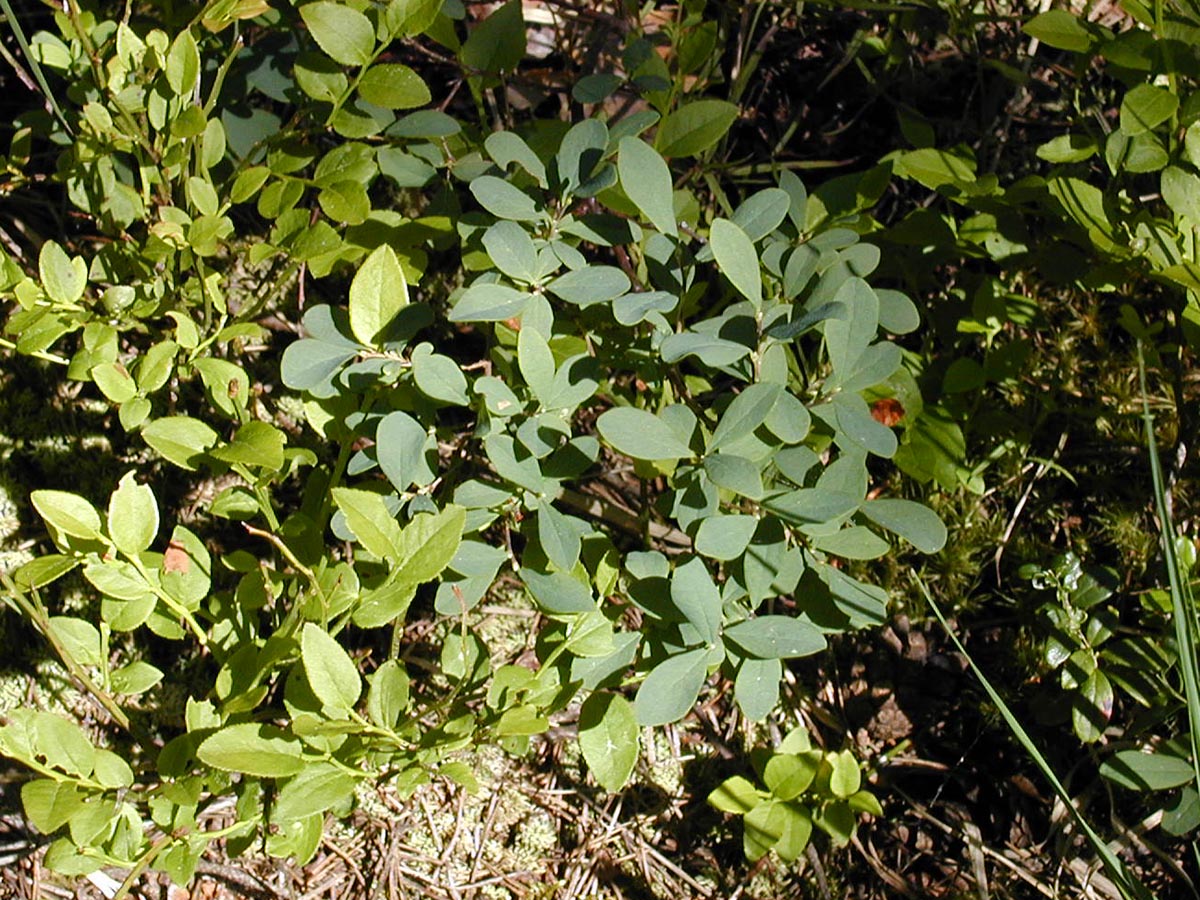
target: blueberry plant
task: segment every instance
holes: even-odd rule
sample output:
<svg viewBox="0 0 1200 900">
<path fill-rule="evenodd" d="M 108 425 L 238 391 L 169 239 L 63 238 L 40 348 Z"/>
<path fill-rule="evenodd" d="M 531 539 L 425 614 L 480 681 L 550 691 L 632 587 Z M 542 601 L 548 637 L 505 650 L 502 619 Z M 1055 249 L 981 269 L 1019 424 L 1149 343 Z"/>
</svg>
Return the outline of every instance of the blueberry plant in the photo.
<svg viewBox="0 0 1200 900">
<path fill-rule="evenodd" d="M 921 399 L 895 336 L 920 327 L 916 307 L 902 292 L 872 282 L 880 258 L 869 210 L 887 183 L 886 169 L 812 194 L 785 168 L 733 204 L 703 161 L 736 122 L 738 106 L 703 90 L 707 30 L 695 16 L 674 34 L 672 63 L 632 34 L 620 70 L 579 79 L 570 109 L 553 119 L 497 113 L 526 44 L 519 0 L 474 23 L 458 0 L 317 0 L 303 5 L 227 0 L 148 17 L 68 2 L 28 43 L 31 63 L 52 82 L 46 109 L 21 118 L 4 164 L 15 190 L 39 177 L 31 147 L 58 153 L 52 177 L 87 230 L 42 243 L 34 266 L 7 254 L 0 263 L 5 350 L 54 368 L 85 397 L 104 402 L 130 447 L 128 470 L 104 498 L 63 483 L 30 494 L 47 532 L 43 553 L 2 578 L 7 602 L 40 633 L 115 731 L 103 737 L 54 712 L 15 709 L 0 726 L 0 751 L 36 774 L 20 791 L 28 820 L 53 838 L 46 865 L 72 875 L 109 865 L 188 881 L 211 840 L 306 861 L 316 851 L 327 812 L 347 812 L 362 781 L 387 777 L 404 792 L 438 776 L 473 783 L 454 751 L 491 741 L 520 754 L 558 718 L 576 719 L 583 758 L 600 786 L 618 792 L 637 766 L 641 730 L 682 720 L 711 683 L 727 684 L 747 720 L 770 717 L 789 661 L 822 652 L 831 636 L 884 623 L 890 592 L 865 574 L 902 541 L 927 554 L 942 549 L 947 531 L 931 509 L 879 487 Z M 796 858 L 815 823 L 840 844 L 850 839 L 859 812 L 880 813 L 851 751 L 817 751 L 795 731 L 765 766 L 766 792 L 738 780 L 712 801 L 747 816 L 747 852 Z M 526 594 L 539 614 L 532 657 L 497 661 L 478 630 L 480 604 L 499 584 Z M 452 54 L 478 116 L 452 118 L 441 90 L 398 59 L 417 44 Z M 150 730 L 135 698 L 175 678 L 189 697 L 180 729 Z M 448 624 L 421 668 L 408 664 L 406 620 L 416 606 Z M 205 682 L 147 661 L 156 641 L 197 660 Z M 69 615 L 56 605 L 56 587 L 79 576 L 98 603 Z M 234 823 L 206 829 L 202 812 L 218 798 L 234 797 Z M 202 486 L 186 520 L 172 493 L 180 482 Z M 594 486 L 608 481 L 630 487 L 638 501 L 628 506 Z M 624 108 L 603 102 L 615 91 L 637 101 Z"/>
</svg>

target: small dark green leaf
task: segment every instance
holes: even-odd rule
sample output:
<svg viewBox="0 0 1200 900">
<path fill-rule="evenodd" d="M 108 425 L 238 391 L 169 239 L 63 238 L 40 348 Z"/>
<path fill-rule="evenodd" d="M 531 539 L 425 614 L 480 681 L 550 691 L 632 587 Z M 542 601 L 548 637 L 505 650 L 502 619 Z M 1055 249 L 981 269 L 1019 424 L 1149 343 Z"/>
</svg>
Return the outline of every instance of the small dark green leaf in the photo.
<svg viewBox="0 0 1200 900">
<path fill-rule="evenodd" d="M 475 26 L 461 50 L 460 57 L 464 65 L 481 72 L 494 73 L 508 72 L 516 68 L 524 56 L 526 48 L 526 37 L 521 0 L 510 0 Z"/>
<path fill-rule="evenodd" d="M 1194 771 L 1188 760 L 1162 753 L 1146 753 L 1136 750 L 1124 750 L 1116 753 L 1101 765 L 1100 774 L 1109 780 L 1131 790 L 1142 791 L 1165 790 L 1187 784 L 1194 780 Z"/>
<path fill-rule="evenodd" d="M 1052 48 L 1078 52 L 1088 52 L 1095 39 L 1075 15 L 1064 9 L 1054 9 L 1039 14 L 1024 25 L 1022 31 Z"/>
</svg>

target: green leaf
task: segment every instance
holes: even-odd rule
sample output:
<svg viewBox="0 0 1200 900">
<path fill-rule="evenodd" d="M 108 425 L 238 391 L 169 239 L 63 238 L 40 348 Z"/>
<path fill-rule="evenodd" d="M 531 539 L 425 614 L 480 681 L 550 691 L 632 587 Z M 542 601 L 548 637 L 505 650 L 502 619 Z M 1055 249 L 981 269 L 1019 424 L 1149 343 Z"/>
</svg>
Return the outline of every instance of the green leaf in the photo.
<svg viewBox="0 0 1200 900">
<path fill-rule="evenodd" d="M 744 815 L 756 806 L 761 800 L 765 799 L 767 795 L 742 776 L 733 776 L 725 781 L 708 795 L 707 802 L 717 810 L 736 815 Z"/>
<path fill-rule="evenodd" d="M 326 706 L 345 711 L 352 710 L 361 693 L 362 685 L 356 666 L 338 642 L 319 626 L 310 622 L 305 624 L 301 634 L 301 655 L 307 680 L 314 695 Z"/>
<path fill-rule="evenodd" d="M 35 713 L 34 723 L 35 747 L 38 755 L 44 757 L 47 764 L 69 774 L 85 778 L 91 775 L 94 767 L 95 749 L 88 737 L 76 723 L 56 714 L 40 711 Z"/>
<path fill-rule="evenodd" d="M 777 228 L 787 216 L 792 199 L 786 191 L 780 188 L 768 188 L 757 192 L 746 199 L 735 211 L 731 220 L 733 224 L 739 227 L 752 242 L 762 240 Z"/>
<path fill-rule="evenodd" d="M 560 513 L 543 498 L 539 497 L 537 501 L 537 521 L 539 541 L 547 557 L 556 568 L 564 572 L 570 572 L 578 560 L 581 547 L 580 535 L 571 524 L 572 520 Z"/>
<path fill-rule="evenodd" d="M 204 422 L 187 416 L 174 416 L 155 420 L 143 429 L 141 433 L 147 444 L 167 460 L 184 469 L 191 471 L 195 469 L 202 456 L 217 443 L 218 437 L 216 432 Z"/>
<path fill-rule="evenodd" d="M 271 472 L 279 471 L 284 466 L 284 451 L 286 436 L 281 430 L 264 421 L 249 421 L 239 428 L 230 444 L 213 449 L 210 453 L 212 457 L 229 463 L 260 467 Z"/>
<path fill-rule="evenodd" d="M 399 540 L 400 555 L 395 577 L 400 582 L 416 585 L 423 584 L 438 577 L 450 563 L 461 544 L 466 522 L 466 509 L 460 506 L 448 505 L 436 514 L 419 514 L 405 526 Z"/>
<path fill-rule="evenodd" d="M 39 255 L 39 274 L 43 289 L 52 301 L 63 304 L 74 304 L 82 297 L 87 283 L 87 265 L 81 257 L 70 258 L 55 241 L 47 241 L 42 245 Z"/>
<path fill-rule="evenodd" d="M 451 322 L 504 321 L 522 314 L 533 295 L 504 285 L 484 282 L 474 284 L 463 293 L 450 311 L 448 318 Z"/>
<path fill-rule="evenodd" d="M 813 539 L 813 546 L 824 552 L 847 559 L 866 560 L 877 559 L 887 554 L 891 548 L 889 543 L 863 526 L 852 526 L 831 534 Z"/>
<path fill-rule="evenodd" d="M 385 109 L 408 109 L 423 106 L 431 101 L 431 96 L 428 86 L 414 70 L 403 64 L 388 63 L 372 65 L 362 76 L 358 84 L 359 95 L 368 102 Z"/>
<path fill-rule="evenodd" d="M 726 101 L 714 99 L 701 99 L 682 106 L 667 116 L 660 124 L 655 141 L 656 150 L 666 158 L 696 155 L 713 146 L 724 136 L 739 115 L 738 107 Z"/>
<path fill-rule="evenodd" d="M 581 307 L 585 307 L 610 301 L 628 291 L 630 287 L 629 277 L 618 268 L 611 266 L 592 265 L 585 268 L 565 273 L 546 285 L 546 290 L 564 300 Z"/>
<path fill-rule="evenodd" d="M 535 328 L 524 328 L 519 332 L 517 341 L 518 363 L 521 374 L 537 399 L 543 403 L 550 397 L 554 384 L 556 369 L 554 357 L 544 337 Z"/>
<path fill-rule="evenodd" d="M 57 642 L 62 645 L 73 661 L 86 666 L 100 666 L 102 662 L 100 636 L 98 631 L 90 622 L 77 618 L 65 616 L 54 616 L 49 619 L 50 630 Z"/>
<path fill-rule="evenodd" d="M 39 588 L 51 583 L 76 568 L 79 564 L 79 560 L 65 555 L 57 554 L 52 554 L 36 558 L 22 565 L 12 573 L 15 582 L 21 587 L 27 589 Z"/>
<path fill-rule="evenodd" d="M 518 574 L 539 606 L 551 615 L 570 615 L 590 612 L 596 608 L 592 590 L 587 586 L 564 572 L 542 574 L 524 565 Z"/>
<path fill-rule="evenodd" d="M 762 303 L 762 286 L 758 255 L 750 239 L 742 229 L 732 222 L 723 218 L 716 218 L 712 224 L 710 235 L 710 246 L 720 269 L 737 291 L 752 303 L 757 309 Z"/>
<path fill-rule="evenodd" d="M 635 459 L 654 460 L 665 460 L 689 458 L 694 454 L 664 421 L 647 411 L 631 407 L 619 407 L 608 410 L 597 418 L 597 429 L 603 438 L 618 451 Z"/>
<path fill-rule="evenodd" d="M 751 434 L 764 423 L 779 399 L 783 390 L 779 384 L 763 382 L 749 385 L 730 402 L 708 442 L 708 453 L 714 453 L 726 445 L 734 443 Z"/>
<path fill-rule="evenodd" d="M 263 777 L 285 777 L 297 774 L 305 767 L 300 741 L 281 729 L 267 724 L 245 723 L 225 727 L 206 738 L 197 748 L 196 755 L 201 762 L 218 769 Z"/>
<path fill-rule="evenodd" d="M 359 225 L 366 221 L 371 211 L 370 200 L 364 185 L 355 180 L 346 180 L 336 182 L 320 190 L 317 197 L 321 210 L 334 222 L 351 225 Z"/>
<path fill-rule="evenodd" d="M 321 813 L 349 799 L 353 794 L 358 780 L 341 766 L 325 762 L 317 762 L 308 765 L 281 787 L 271 808 L 271 819 L 273 823 L 290 823 L 317 813 Z"/>
<path fill-rule="evenodd" d="M 753 721 L 763 721 L 777 705 L 779 697 L 779 685 L 782 674 L 782 665 L 778 659 L 764 660 L 747 658 L 742 660 L 735 677 L 735 699 L 744 714 Z"/>
<path fill-rule="evenodd" d="M 536 246 L 526 230 L 515 222 L 509 221 L 501 221 L 491 226 L 484 234 L 482 240 L 485 249 L 498 269 L 515 280 L 531 283 L 538 279 L 539 271 Z"/>
<path fill-rule="evenodd" d="M 976 179 L 974 164 L 969 160 L 948 151 L 931 148 L 924 148 L 906 152 L 899 156 L 896 162 L 896 172 L 903 177 L 910 178 L 933 191 L 948 186 L 961 189 L 974 183 Z"/>
<path fill-rule="evenodd" d="M 425 459 L 425 446 L 429 436 L 417 421 L 402 411 L 391 412 L 381 420 L 376 431 L 376 451 L 380 468 L 397 491 L 406 491 L 414 484 L 424 484 L 432 477 Z"/>
<path fill-rule="evenodd" d="M 327 0 L 319 0 L 300 7 L 300 13 L 312 36 L 320 48 L 337 62 L 347 66 L 361 66 L 370 62 L 375 46 L 375 30 L 367 16 L 351 7 Z"/>
<path fill-rule="evenodd" d="M 642 213 L 660 232 L 674 236 L 678 234 L 673 205 L 673 183 L 668 165 L 656 151 L 643 141 L 635 137 L 623 137 L 619 143 L 618 160 L 618 171 L 622 188 Z"/>
<path fill-rule="evenodd" d="M 408 707 L 409 699 L 409 678 L 402 664 L 394 659 L 388 659 L 368 678 L 369 686 L 366 706 L 368 714 L 375 724 L 385 728 L 395 728 Z"/>
<path fill-rule="evenodd" d="M 835 376 L 842 381 L 847 380 L 855 375 L 857 365 L 876 334 L 879 323 L 879 299 L 866 281 L 856 276 L 845 280 L 834 295 L 833 302 L 841 306 L 840 313 L 825 323 L 826 347 Z"/>
<path fill-rule="evenodd" d="M 37 511 L 46 522 L 65 534 L 86 539 L 99 539 L 101 523 L 99 514 L 87 500 L 75 494 L 54 490 L 38 490 L 31 493 L 30 500 Z"/>
<path fill-rule="evenodd" d="M 743 819 L 743 849 L 747 859 L 753 862 L 759 860 L 777 844 L 787 827 L 787 815 L 782 804 L 772 800 L 758 805 L 749 811 Z"/>
<path fill-rule="evenodd" d="M 27 818 L 42 834 L 51 834 L 67 822 L 69 818 L 81 809 L 86 795 L 71 783 L 54 781 L 49 779 L 35 779 L 22 785 L 20 790 L 22 803 Z"/>
<path fill-rule="evenodd" d="M 1064 9 L 1054 9 L 1039 14 L 1024 25 L 1022 29 L 1026 34 L 1053 48 L 1077 52 L 1086 52 L 1090 49 L 1095 38 L 1076 16 Z"/>
<path fill-rule="evenodd" d="M 130 663 L 115 670 L 111 673 L 111 682 L 113 690 L 118 694 L 137 695 L 145 692 L 161 681 L 165 674 L 156 667 L 146 662 L 138 660 Z"/>
<path fill-rule="evenodd" d="M 197 45 L 189 29 L 179 33 L 171 44 L 167 54 L 165 72 L 169 87 L 177 97 L 185 97 L 193 92 L 200 75 L 200 57 Z"/>
<path fill-rule="evenodd" d="M 509 0 L 474 28 L 460 51 L 460 60 L 468 67 L 485 73 L 500 73 L 514 70 L 524 57 L 526 48 L 526 35 L 521 0 Z"/>
<path fill-rule="evenodd" d="M 467 380 L 458 364 L 451 358 L 442 354 L 433 353 L 429 344 L 425 343 L 414 349 L 411 358 L 414 381 L 418 389 L 427 397 L 443 403 L 464 406 L 469 404 Z"/>
<path fill-rule="evenodd" d="M 90 377 L 107 399 L 115 403 L 122 404 L 134 398 L 138 391 L 138 386 L 123 365 L 117 362 L 109 362 L 94 366 L 89 372 Z"/>
<path fill-rule="evenodd" d="M 1126 93 L 1122 101 L 1120 112 L 1120 128 L 1123 133 L 1131 137 L 1151 131 L 1172 117 L 1179 107 L 1179 97 L 1169 89 L 1148 84 L 1140 84 Z"/>
<path fill-rule="evenodd" d="M 767 762 L 763 770 L 764 782 L 775 798 L 783 800 L 792 800 L 800 796 L 813 782 L 817 774 L 822 755 L 820 751 L 811 751 L 806 753 L 776 753 Z"/>
<path fill-rule="evenodd" d="M 707 676 L 709 648 L 699 647 L 667 658 L 652 669 L 638 689 L 635 701 L 638 723 L 643 726 L 665 725 L 677 721 L 687 715 L 695 704 Z"/>
<path fill-rule="evenodd" d="M 704 469 L 709 478 L 717 485 L 752 500 L 761 500 L 764 494 L 764 488 L 759 467 L 746 458 L 729 454 L 720 453 L 707 455 L 704 460 Z"/>
<path fill-rule="evenodd" d="M 708 558 L 725 561 L 735 560 L 743 555 L 758 526 L 758 519 L 751 515 L 715 515 L 702 520 L 695 537 L 695 546 L 696 552 Z"/>
<path fill-rule="evenodd" d="M 830 776 L 830 789 L 834 795 L 843 798 L 848 798 L 857 792 L 861 785 L 861 772 L 858 762 L 850 750 L 844 750 L 826 757 L 832 768 Z"/>
<path fill-rule="evenodd" d="M 751 656 L 763 659 L 786 659 L 804 657 L 824 650 L 826 646 L 825 636 L 809 622 L 783 615 L 765 615 L 740 622 L 723 630 L 725 637 L 736 644 Z"/>
<path fill-rule="evenodd" d="M 673 603 L 708 644 L 713 644 L 719 636 L 722 614 L 722 603 L 720 593 L 701 558 L 695 557 L 684 564 L 677 566 L 671 576 L 670 587 L 671 598 Z"/>
<path fill-rule="evenodd" d="M 1161 175 L 1161 189 L 1162 197 L 1174 213 L 1187 219 L 1192 227 L 1200 226 L 1200 177 L 1179 167 L 1172 166 L 1165 169 Z"/>
<path fill-rule="evenodd" d="M 905 539 L 920 551 L 926 553 L 937 553 L 944 547 L 947 539 L 947 529 L 935 512 L 923 505 L 912 501 L 900 499 L 876 499 L 862 504 L 861 512 L 873 522 Z"/>
<path fill-rule="evenodd" d="M 117 549 L 128 556 L 134 556 L 149 548 L 157 534 L 160 524 L 158 507 L 153 491 L 149 485 L 138 485 L 134 480 L 134 474 L 131 470 L 122 477 L 116 490 L 112 493 L 107 512 L 107 521 L 109 534 Z"/>
<path fill-rule="evenodd" d="M 1118 751 L 1100 766 L 1100 774 L 1107 779 L 1127 789 L 1138 791 L 1152 791 L 1165 790 L 1187 784 L 1194 780 L 1194 771 L 1188 760 L 1162 753 L 1147 753 L 1137 750 Z"/>
<path fill-rule="evenodd" d="M 376 588 L 362 592 L 361 603 L 354 612 L 352 617 L 354 624 L 362 628 L 377 628 L 392 622 L 405 614 L 416 594 L 417 585 L 407 582 L 385 583 Z"/>
<path fill-rule="evenodd" d="M 794 862 L 805 850 L 811 837 L 813 822 L 811 814 L 807 808 L 795 803 L 785 803 L 778 806 L 783 818 L 783 828 L 774 849 L 784 862 Z"/>
<path fill-rule="evenodd" d="M 621 696 L 608 693 L 593 693 L 582 704 L 579 715 L 578 734 L 580 748 L 590 770 L 598 783 L 606 790 L 612 792 L 619 791 L 629 780 L 639 755 L 639 729 L 632 705 Z"/>
<path fill-rule="evenodd" d="M 367 550 L 381 559 L 394 559 L 398 557 L 401 535 L 399 526 L 387 508 L 382 497 L 378 494 L 366 491 L 339 487 L 333 489 L 332 494 L 339 508 L 345 516 L 347 524 L 360 544 Z"/>
</svg>

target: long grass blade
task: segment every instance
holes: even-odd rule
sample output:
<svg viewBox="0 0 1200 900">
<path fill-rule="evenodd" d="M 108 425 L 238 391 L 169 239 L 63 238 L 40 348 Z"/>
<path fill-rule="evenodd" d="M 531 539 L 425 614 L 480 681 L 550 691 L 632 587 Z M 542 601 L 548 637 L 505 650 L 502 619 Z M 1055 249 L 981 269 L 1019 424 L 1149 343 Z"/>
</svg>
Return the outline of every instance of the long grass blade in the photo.
<svg viewBox="0 0 1200 900">
<path fill-rule="evenodd" d="M 51 110 L 69 135 L 73 134 L 71 127 L 56 100 L 51 90 L 38 60 L 33 53 L 18 19 L 11 5 L 10 0 L 0 0 L 0 10 L 4 15 L 11 28 L 19 46 L 44 97 Z"/>
<path fill-rule="evenodd" d="M 1172 605 L 1172 615 L 1188 717 L 1188 735 L 1197 788 L 1200 788 L 1200 676 L 1197 671 L 1196 606 L 1190 582 L 1179 560 L 1176 550 L 1176 534 L 1169 507 L 1161 464 L 1159 459 L 1152 415 L 1150 411 L 1143 350 L 1140 340 L 1138 346 L 1139 377 L 1142 395 L 1144 423 L 1163 553 L 1166 565 Z"/>
<path fill-rule="evenodd" d="M 950 626 L 922 580 L 914 575 L 915 582 L 941 624 L 956 647 L 963 655 L 1012 733 L 1052 787 L 1099 858 L 1106 873 L 1127 900 L 1154 900 L 1154 896 L 1115 854 L 1078 809 L 1066 789 L 1017 718 L 975 662 Z"/>
</svg>

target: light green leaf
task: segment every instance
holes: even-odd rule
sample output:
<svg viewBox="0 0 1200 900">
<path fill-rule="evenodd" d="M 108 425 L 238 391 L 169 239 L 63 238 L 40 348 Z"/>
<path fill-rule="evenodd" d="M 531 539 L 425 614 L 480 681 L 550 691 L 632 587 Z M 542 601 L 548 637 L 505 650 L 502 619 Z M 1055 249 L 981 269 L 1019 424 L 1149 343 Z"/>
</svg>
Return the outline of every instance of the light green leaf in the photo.
<svg viewBox="0 0 1200 900">
<path fill-rule="evenodd" d="M 349 66 L 361 66 L 369 63 L 375 47 L 375 30 L 367 16 L 352 7 L 327 0 L 319 0 L 300 7 L 300 13 L 312 36 L 320 48 L 338 63 Z"/>
<path fill-rule="evenodd" d="M 409 678 L 402 664 L 394 659 L 388 659 L 368 678 L 369 686 L 366 706 L 368 714 L 375 724 L 385 728 L 395 728 L 409 705 Z"/>
<path fill-rule="evenodd" d="M 635 701 L 638 723 L 643 726 L 665 725 L 677 721 L 687 715 L 695 704 L 707 676 L 709 648 L 702 647 L 668 657 L 652 669 L 638 689 Z"/>
<path fill-rule="evenodd" d="M 624 191 L 648 220 L 661 232 L 674 236 L 678 234 L 673 205 L 673 183 L 668 165 L 650 145 L 635 137 L 623 137 L 619 143 L 618 160 L 618 171 Z"/>
<path fill-rule="evenodd" d="M 1172 117 L 1178 109 L 1180 101 L 1177 95 L 1167 88 L 1148 84 L 1140 84 L 1126 93 L 1122 101 L 1120 112 L 1120 128 L 1123 133 L 1131 137 L 1151 131 Z"/>
<path fill-rule="evenodd" d="M 324 704 L 337 710 L 349 711 L 353 708 L 361 693 L 362 684 L 356 666 L 338 642 L 319 626 L 310 622 L 305 624 L 301 634 L 301 656 L 309 685 L 316 697 Z"/>
<path fill-rule="evenodd" d="M 414 70 L 403 64 L 388 63 L 373 65 L 364 73 L 358 84 L 359 95 L 368 102 L 385 109 L 408 109 L 423 106 L 431 101 L 431 96 L 428 86 Z"/>
<path fill-rule="evenodd" d="M 31 493 L 30 500 L 37 511 L 46 522 L 65 534 L 86 539 L 99 539 L 101 523 L 100 516 L 93 506 L 83 498 L 75 494 L 54 490 L 38 490 Z"/>
<path fill-rule="evenodd" d="M 830 788 L 834 795 L 843 798 L 848 798 L 857 792 L 861 785 L 861 772 L 858 762 L 850 750 L 843 750 L 837 753 L 827 755 L 826 759 L 831 763 L 832 770 L 830 777 Z"/>
<path fill-rule="evenodd" d="M 1176 214 L 1186 218 L 1193 227 L 1200 226 L 1200 177 L 1179 167 L 1172 166 L 1165 169 L 1161 175 L 1161 191 L 1163 199 Z"/>
<path fill-rule="evenodd" d="M 43 289 L 52 301 L 63 304 L 74 304 L 82 297 L 87 283 L 87 265 L 81 257 L 70 258 L 58 243 L 48 240 L 42 246 L 39 255 L 39 274 Z"/>
<path fill-rule="evenodd" d="M 123 365 L 118 362 L 96 364 L 88 373 L 94 382 L 107 399 L 114 403 L 122 404 L 134 398 L 138 391 L 138 386 Z"/>
<path fill-rule="evenodd" d="M 619 791 L 627 783 L 639 756 L 639 729 L 632 705 L 621 696 L 608 693 L 593 693 L 583 702 L 579 715 L 578 734 L 580 748 L 591 772 L 601 787 L 610 792 Z"/>
<path fill-rule="evenodd" d="M 165 675 L 161 670 L 147 662 L 139 660 L 130 663 L 115 670 L 111 674 L 111 682 L 113 690 L 120 694 L 135 695 L 143 693 L 160 682 Z"/>
<path fill-rule="evenodd" d="M 165 458 L 179 467 L 190 471 L 195 469 L 203 454 L 217 443 L 218 437 L 215 431 L 204 422 L 187 416 L 173 416 L 153 421 L 140 432 L 147 444 Z"/>
<path fill-rule="evenodd" d="M 34 719 L 35 746 L 39 756 L 44 757 L 47 764 L 66 773 L 85 778 L 91 776 L 94 766 L 95 748 L 80 726 L 62 716 L 38 710 Z"/>
<path fill-rule="evenodd" d="M 696 155 L 713 146 L 724 136 L 739 115 L 738 107 L 726 101 L 714 99 L 700 99 L 682 106 L 667 116 L 660 124 L 655 141 L 656 150 L 666 158 Z"/>
<path fill-rule="evenodd" d="M 744 815 L 756 806 L 761 800 L 765 799 L 767 795 L 742 776 L 733 776 L 725 781 L 708 795 L 707 802 L 717 810 L 736 815 Z"/>
<path fill-rule="evenodd" d="M 281 787 L 271 808 L 272 821 L 282 824 L 296 821 L 317 813 L 322 813 L 352 796 L 357 782 L 354 775 L 341 766 L 325 762 L 316 762 L 307 766 Z"/>
<path fill-rule="evenodd" d="M 175 96 L 185 97 L 193 92 L 200 74 L 200 58 L 197 45 L 189 29 L 178 34 L 168 50 L 165 71 L 168 83 Z"/>
<path fill-rule="evenodd" d="M 225 727 L 206 738 L 197 748 L 196 755 L 201 762 L 218 769 L 263 777 L 285 777 L 297 774 L 305 767 L 302 758 L 302 746 L 298 740 L 278 727 L 264 724 L 245 723 Z"/>
<path fill-rule="evenodd" d="M 817 774 L 822 757 L 821 751 L 811 751 L 804 753 L 777 753 L 768 760 L 763 770 L 764 782 L 775 798 L 783 800 L 792 800 L 800 796 L 813 782 Z"/>
<path fill-rule="evenodd" d="M 71 783 L 54 781 L 49 779 L 36 779 L 27 782 L 20 787 L 21 798 L 26 817 L 42 834 L 51 834 L 67 822 L 69 818 L 81 809 L 86 795 Z"/>
<path fill-rule="evenodd" d="M 887 554 L 891 548 L 889 543 L 863 526 L 852 526 L 826 536 L 815 538 L 812 545 L 824 552 L 847 559 L 868 560 L 877 559 Z"/>
<path fill-rule="evenodd" d="M 89 622 L 78 618 L 63 616 L 54 616 L 49 619 L 50 630 L 56 641 L 63 646 L 71 658 L 76 662 L 85 666 L 101 666 L 101 648 L 99 631 Z"/>
<path fill-rule="evenodd" d="M 228 463 L 259 467 L 272 472 L 278 471 L 283 467 L 286 436 L 281 430 L 266 422 L 253 420 L 240 426 L 231 444 L 215 448 L 209 453 L 212 457 Z"/>
<path fill-rule="evenodd" d="M 333 489 L 333 496 L 346 518 L 347 524 L 361 545 L 377 557 L 395 560 L 399 553 L 401 534 L 399 526 L 389 511 L 380 495 L 366 491 L 339 487 Z"/>
<path fill-rule="evenodd" d="M 912 501 L 900 499 L 878 499 L 868 501 L 861 506 L 862 513 L 873 522 L 905 539 L 920 551 L 926 553 L 937 553 L 944 547 L 947 539 L 947 529 L 935 512 L 923 505 Z"/>
<path fill-rule="evenodd" d="M 108 533 L 119 551 L 129 556 L 134 556 L 149 548 L 157 534 L 160 523 L 158 506 L 153 491 L 148 484 L 138 485 L 134 480 L 134 474 L 131 470 L 122 477 L 116 490 L 112 493 L 107 511 Z"/>
<path fill-rule="evenodd" d="M 461 543 L 466 521 L 466 511 L 462 506 L 448 505 L 435 515 L 419 514 L 405 526 L 399 540 L 400 555 L 396 575 L 397 581 L 416 585 L 423 584 L 436 578 L 442 573 L 453 558 Z"/>
<path fill-rule="evenodd" d="M 600 415 L 597 421 L 597 429 L 603 438 L 618 451 L 635 459 L 654 460 L 666 460 L 692 457 L 692 452 L 678 437 L 666 423 L 650 412 L 632 407 L 612 408 Z"/>
<path fill-rule="evenodd" d="M 717 218 L 712 224 L 710 232 L 710 246 L 720 269 L 737 291 L 757 308 L 762 305 L 762 286 L 758 255 L 750 239 L 742 229 L 732 222 L 723 218 Z"/>
</svg>

